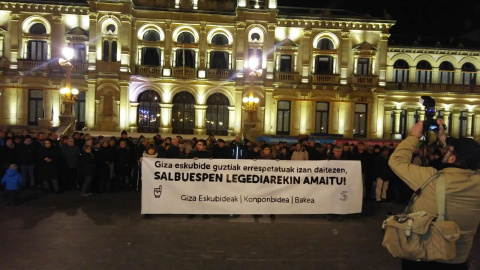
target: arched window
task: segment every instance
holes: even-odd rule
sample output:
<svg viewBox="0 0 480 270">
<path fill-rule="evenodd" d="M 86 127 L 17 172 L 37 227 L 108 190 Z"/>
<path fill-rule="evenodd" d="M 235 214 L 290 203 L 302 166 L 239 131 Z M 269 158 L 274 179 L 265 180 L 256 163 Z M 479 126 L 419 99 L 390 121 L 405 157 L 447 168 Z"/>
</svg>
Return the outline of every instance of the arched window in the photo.
<svg viewBox="0 0 480 270">
<path fill-rule="evenodd" d="M 439 83 L 442 84 L 453 84 L 454 76 L 454 67 L 450 62 L 446 61 L 445 61 L 441 63 L 439 67 Z"/>
<path fill-rule="evenodd" d="M 475 85 L 476 83 L 476 73 L 477 71 L 474 65 L 468 62 L 462 66 L 461 74 L 461 84 L 464 85 Z"/>
<path fill-rule="evenodd" d="M 221 69 L 225 70 L 229 69 L 229 53 L 226 51 L 211 51 L 210 54 L 210 69 Z M 228 45 L 228 37 L 223 34 L 217 34 L 212 37 L 211 43 L 214 45 L 223 46 Z"/>
<path fill-rule="evenodd" d="M 259 33 L 252 33 L 250 37 L 251 37 L 251 40 L 255 42 L 256 41 L 260 41 L 261 37 Z"/>
<path fill-rule="evenodd" d="M 195 68 L 195 50 L 182 48 L 183 49 L 177 49 L 176 54 L 176 67 L 182 67 L 182 66 L 191 68 Z M 177 38 L 177 42 L 185 44 L 188 44 L 195 43 L 195 39 L 193 35 L 191 33 L 187 32 L 182 32 Z"/>
<path fill-rule="evenodd" d="M 161 101 L 159 95 L 155 91 L 151 90 L 146 90 L 139 95 L 137 101 L 139 103 L 138 108 L 137 114 L 138 118 L 137 120 L 138 132 L 150 132 L 157 133 L 159 129 L 160 125 L 160 112 L 161 114 L 160 105 Z"/>
<path fill-rule="evenodd" d="M 29 40 L 27 44 L 27 60 L 43 61 L 48 60 L 48 46 L 47 41 L 43 40 Z M 35 35 L 44 35 L 47 33 L 46 28 L 42 23 L 35 23 L 30 27 L 29 32 L 30 34 Z"/>
<path fill-rule="evenodd" d="M 116 30 L 116 26 L 113 24 L 111 24 L 106 27 L 107 34 L 114 34 Z"/>
<path fill-rule="evenodd" d="M 207 135 L 213 134 L 220 135 L 228 135 L 229 117 L 229 109 L 228 111 L 229 102 L 228 98 L 224 95 L 219 93 L 215 93 L 209 97 L 207 101 L 206 121 Z"/>
<path fill-rule="evenodd" d="M 46 28 L 42 23 L 36 23 L 32 25 L 29 30 L 29 33 L 33 35 L 42 35 L 47 33 Z"/>
<path fill-rule="evenodd" d="M 229 43 L 227 36 L 223 34 L 216 34 L 212 37 L 211 44 L 216 45 L 225 46 L 223 45 L 228 45 Z"/>
<path fill-rule="evenodd" d="M 188 32 L 183 32 L 179 34 L 177 38 L 177 42 L 186 44 L 195 43 L 195 39 L 193 35 L 194 34 L 192 34 Z"/>
<path fill-rule="evenodd" d="M 144 33 L 143 38 L 144 41 L 160 41 L 160 33 L 155 30 L 149 30 Z"/>
<path fill-rule="evenodd" d="M 334 49 L 334 45 L 332 41 L 330 39 L 326 38 L 321 38 L 323 39 L 320 39 L 317 45 L 317 48 L 323 50 L 332 50 Z"/>
<path fill-rule="evenodd" d="M 193 130 L 195 126 L 195 110 L 194 106 L 195 102 L 195 99 L 193 95 L 184 91 L 179 93 L 174 96 L 172 101 L 173 105 L 172 112 L 172 132 L 175 134 L 193 134 Z"/>
<path fill-rule="evenodd" d="M 110 46 L 109 45 L 109 41 L 105 40 L 103 43 L 103 58 L 102 56 L 103 61 L 109 61 L 109 50 Z"/>
<path fill-rule="evenodd" d="M 408 63 L 404 60 L 397 60 L 394 64 L 393 77 L 393 81 L 399 83 L 404 82 L 408 82 L 409 76 L 409 67 Z"/>
<path fill-rule="evenodd" d="M 424 60 L 421 60 L 417 65 L 417 82 L 420 83 L 431 83 L 432 72 L 432 68 L 429 62 Z"/>
<path fill-rule="evenodd" d="M 111 60 L 112 62 L 116 62 L 117 60 L 117 41 L 112 41 L 112 45 Z"/>
</svg>

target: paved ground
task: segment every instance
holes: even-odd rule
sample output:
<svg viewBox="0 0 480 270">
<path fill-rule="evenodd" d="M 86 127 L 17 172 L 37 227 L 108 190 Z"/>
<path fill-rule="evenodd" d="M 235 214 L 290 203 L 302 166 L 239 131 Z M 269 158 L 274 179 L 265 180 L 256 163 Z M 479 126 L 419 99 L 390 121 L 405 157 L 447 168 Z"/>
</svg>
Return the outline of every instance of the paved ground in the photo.
<svg viewBox="0 0 480 270">
<path fill-rule="evenodd" d="M 30 191 L 25 193 L 27 201 L 19 206 L 11 207 L 0 206 L 0 270 L 16 269 L 208 269 L 400 269 L 399 261 L 388 254 L 381 246 L 381 223 L 386 212 L 400 209 L 400 206 L 391 204 L 369 205 L 369 217 L 351 216 L 342 221 L 327 221 L 324 216 L 313 216 L 279 215 L 275 221 L 266 216 L 255 218 L 246 215 L 235 218 L 216 216 L 206 220 L 199 216 L 190 220 L 184 215 L 161 215 L 145 220 L 140 214 L 140 193 L 122 193 L 100 194 L 85 198 L 73 192 L 56 195 Z M 472 257 L 479 258 L 480 248 L 476 240 Z"/>
</svg>

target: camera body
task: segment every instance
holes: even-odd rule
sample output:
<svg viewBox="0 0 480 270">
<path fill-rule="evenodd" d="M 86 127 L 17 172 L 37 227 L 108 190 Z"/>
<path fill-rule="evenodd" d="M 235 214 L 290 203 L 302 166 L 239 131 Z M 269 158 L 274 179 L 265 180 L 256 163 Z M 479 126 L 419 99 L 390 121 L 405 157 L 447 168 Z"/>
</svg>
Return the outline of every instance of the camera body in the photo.
<svg viewBox="0 0 480 270">
<path fill-rule="evenodd" d="M 431 131 L 437 132 L 439 130 L 439 126 L 434 118 L 436 114 L 435 104 L 435 100 L 429 96 L 421 96 L 421 100 L 420 101 L 425 108 L 425 116 L 423 126 L 423 131 L 426 132 L 430 130 Z"/>
</svg>

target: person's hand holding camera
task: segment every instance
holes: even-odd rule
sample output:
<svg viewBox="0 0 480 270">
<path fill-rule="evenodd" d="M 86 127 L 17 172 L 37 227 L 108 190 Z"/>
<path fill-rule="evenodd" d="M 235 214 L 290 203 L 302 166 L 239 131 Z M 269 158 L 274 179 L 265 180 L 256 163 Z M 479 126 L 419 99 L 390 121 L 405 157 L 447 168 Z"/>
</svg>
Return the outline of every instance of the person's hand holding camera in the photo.
<svg viewBox="0 0 480 270">
<path fill-rule="evenodd" d="M 410 133 L 410 135 L 416 137 L 418 139 L 420 139 L 423 135 L 423 121 L 420 121 L 418 122 L 412 126 Z"/>
</svg>

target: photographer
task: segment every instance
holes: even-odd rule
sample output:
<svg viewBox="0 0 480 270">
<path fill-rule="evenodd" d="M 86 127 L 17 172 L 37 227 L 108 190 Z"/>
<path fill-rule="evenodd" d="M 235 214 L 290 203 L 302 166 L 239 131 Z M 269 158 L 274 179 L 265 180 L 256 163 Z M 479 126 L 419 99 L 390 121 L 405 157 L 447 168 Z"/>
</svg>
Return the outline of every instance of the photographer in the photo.
<svg viewBox="0 0 480 270">
<path fill-rule="evenodd" d="M 473 239 L 480 221 L 480 176 L 476 171 L 479 158 L 479 149 L 477 144 L 473 139 L 465 138 L 446 138 L 443 119 L 437 119 L 433 128 L 427 124 L 428 130 L 434 130 L 438 128 L 438 139 L 448 149 L 443 159 L 444 168 L 440 171 L 432 167 L 422 167 L 411 163 L 412 154 L 419 140 L 424 134 L 424 124 L 421 120 L 413 126 L 409 136 L 399 144 L 389 160 L 389 164 L 392 169 L 411 189 L 416 190 L 428 179 L 439 172 L 443 173 L 445 181 L 445 220 L 454 221 L 459 227 L 461 232 L 460 237 L 456 242 L 456 255 L 453 260 L 445 261 L 413 261 L 402 259 L 402 269 L 468 269 L 468 263 L 467 258 L 471 250 Z M 436 190 L 436 184 L 434 180 L 424 188 L 421 195 L 413 202 L 412 212 L 423 211 L 433 214 L 437 213 Z"/>
</svg>

